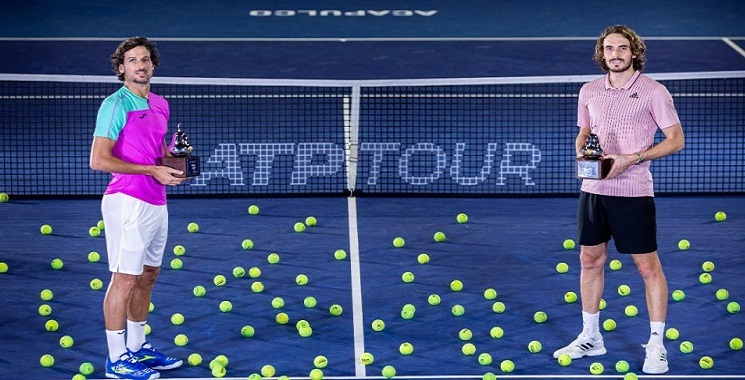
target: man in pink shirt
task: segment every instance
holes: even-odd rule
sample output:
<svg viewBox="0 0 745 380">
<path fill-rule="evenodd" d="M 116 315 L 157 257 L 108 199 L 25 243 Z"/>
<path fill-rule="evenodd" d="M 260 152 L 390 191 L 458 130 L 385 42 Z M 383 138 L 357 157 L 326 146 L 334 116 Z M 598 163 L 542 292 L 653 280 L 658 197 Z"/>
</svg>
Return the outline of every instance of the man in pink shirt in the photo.
<svg viewBox="0 0 745 380">
<path fill-rule="evenodd" d="M 554 358 L 567 353 L 572 359 L 605 354 L 606 350 L 599 329 L 599 305 L 604 286 L 604 268 L 608 255 L 608 243 L 612 237 L 619 253 L 630 254 L 644 282 L 651 333 L 645 348 L 646 355 L 642 371 L 649 374 L 663 374 L 669 369 L 663 340 L 667 307 L 668 287 L 657 251 L 656 216 L 650 161 L 675 153 L 684 147 L 684 135 L 672 98 L 664 86 L 641 73 L 644 67 L 646 47 L 637 34 L 626 26 L 618 25 L 607 28 L 597 40 L 594 59 L 607 75 L 584 85 L 580 90 L 578 105 L 578 121 L 579 131 L 575 143 L 577 157 L 591 132 L 596 134 L 606 154 L 603 158 L 614 160 L 606 179 L 583 179 L 578 208 L 578 233 L 580 246 L 581 276 L 580 281 L 582 305 L 583 330 L 572 343 L 554 352 Z M 654 136 L 659 129 L 665 135 L 662 141 L 654 146 Z"/>
</svg>

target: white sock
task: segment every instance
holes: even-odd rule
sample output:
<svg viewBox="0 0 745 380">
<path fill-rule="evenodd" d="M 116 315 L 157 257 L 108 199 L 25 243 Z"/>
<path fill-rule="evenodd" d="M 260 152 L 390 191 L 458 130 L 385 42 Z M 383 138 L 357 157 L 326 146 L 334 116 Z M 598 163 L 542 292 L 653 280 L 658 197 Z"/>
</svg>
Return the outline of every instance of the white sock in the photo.
<svg viewBox="0 0 745 380">
<path fill-rule="evenodd" d="M 582 334 L 593 338 L 600 337 L 599 324 L 599 312 L 592 314 L 583 311 L 582 313 L 583 325 L 583 329 Z"/>
<path fill-rule="evenodd" d="M 660 322 L 650 321 L 650 338 L 647 344 L 654 344 L 663 345 L 663 339 L 665 327 L 665 322 Z"/>
<path fill-rule="evenodd" d="M 127 352 L 125 342 L 125 330 L 106 330 L 106 334 L 107 342 L 109 353 L 109 358 L 112 363 L 118 361 L 121 355 L 125 354 Z"/>
<path fill-rule="evenodd" d="M 135 352 L 139 351 L 146 340 L 145 337 L 145 326 L 147 322 L 145 321 L 138 322 L 127 320 L 127 333 L 126 346 L 130 351 Z"/>
</svg>

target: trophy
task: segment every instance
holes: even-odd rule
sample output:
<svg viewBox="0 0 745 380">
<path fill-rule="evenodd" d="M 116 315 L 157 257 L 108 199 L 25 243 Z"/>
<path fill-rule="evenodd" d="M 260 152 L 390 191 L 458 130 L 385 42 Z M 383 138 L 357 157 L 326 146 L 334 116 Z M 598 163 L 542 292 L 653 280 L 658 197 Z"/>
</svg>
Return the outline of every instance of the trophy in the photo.
<svg viewBox="0 0 745 380">
<path fill-rule="evenodd" d="M 613 163 L 613 159 L 601 159 L 604 153 L 597 135 L 592 132 L 588 137 L 584 145 L 581 150 L 582 156 L 576 159 L 575 172 L 577 178 L 584 179 L 602 179 L 606 177 Z"/>
<path fill-rule="evenodd" d="M 168 148 L 171 156 L 161 158 L 161 165 L 168 166 L 182 171 L 184 173 L 176 176 L 182 178 L 198 176 L 200 173 L 200 161 L 198 156 L 192 156 L 191 152 L 193 148 L 189 142 L 188 138 L 182 129 L 182 125 L 180 122 L 177 127 L 177 131 L 173 134 L 171 142 Z"/>
</svg>

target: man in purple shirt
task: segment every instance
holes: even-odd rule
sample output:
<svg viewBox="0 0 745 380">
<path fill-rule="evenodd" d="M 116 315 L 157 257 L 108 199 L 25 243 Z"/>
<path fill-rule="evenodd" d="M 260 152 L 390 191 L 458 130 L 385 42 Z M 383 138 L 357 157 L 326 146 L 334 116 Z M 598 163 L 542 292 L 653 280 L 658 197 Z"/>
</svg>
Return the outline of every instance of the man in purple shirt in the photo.
<svg viewBox="0 0 745 380">
<path fill-rule="evenodd" d="M 99 108 L 90 157 L 90 167 L 95 170 L 111 173 L 112 179 L 103 196 L 101 208 L 105 227 L 109 269 L 112 275 L 103 304 L 108 350 L 105 372 L 108 378 L 143 380 L 157 379 L 160 375 L 157 370 L 178 368 L 183 360 L 166 356 L 155 349 L 145 338 L 145 328 L 153 286 L 159 274 L 168 232 L 168 217 L 165 186 L 181 184 L 185 179 L 176 177 L 181 171 L 158 164 L 160 158 L 168 154 L 165 139 L 170 110 L 165 99 L 150 92 L 150 80 L 158 63 L 158 52 L 154 45 L 144 37 L 133 37 L 122 42 L 111 57 L 113 68 L 119 79 L 124 82 L 123 87 L 105 99 Z"/>
<path fill-rule="evenodd" d="M 599 306 L 604 286 L 604 268 L 608 255 L 608 243 L 612 237 L 618 252 L 630 255 L 643 279 L 651 330 L 642 371 L 651 374 L 662 374 L 669 370 L 663 341 L 668 297 L 667 283 L 657 251 L 656 216 L 650 161 L 672 154 L 684 148 L 684 135 L 672 98 L 664 86 L 641 73 L 645 62 L 645 44 L 634 31 L 625 26 L 619 25 L 607 28 L 597 40 L 594 59 L 607 75 L 584 85 L 580 91 L 578 105 L 578 121 L 579 131 L 575 143 L 575 149 L 578 157 L 590 133 L 596 134 L 606 154 L 603 158 L 614 160 L 606 179 L 583 179 L 578 208 L 578 232 L 580 245 L 581 277 L 580 281 L 582 305 L 583 330 L 572 343 L 554 352 L 554 358 L 567 353 L 572 359 L 605 354 L 606 350 L 599 329 Z M 662 141 L 654 146 L 654 136 L 659 129 L 665 135 Z"/>
</svg>

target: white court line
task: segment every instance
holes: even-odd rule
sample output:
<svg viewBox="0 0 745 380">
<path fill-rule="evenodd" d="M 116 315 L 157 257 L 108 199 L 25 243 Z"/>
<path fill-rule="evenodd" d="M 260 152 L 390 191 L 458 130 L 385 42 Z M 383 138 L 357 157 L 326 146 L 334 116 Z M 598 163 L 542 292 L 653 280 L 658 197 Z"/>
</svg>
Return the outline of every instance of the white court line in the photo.
<svg viewBox="0 0 745 380">
<path fill-rule="evenodd" d="M 362 301 L 361 290 L 361 282 L 359 248 L 359 241 L 357 221 L 356 197 L 350 196 L 348 199 L 349 241 L 349 252 L 351 272 L 351 284 L 352 298 L 353 320 L 354 344 L 354 353 L 355 371 L 356 377 L 366 377 L 366 371 L 365 367 L 358 359 L 365 350 L 364 341 L 364 325 Z"/>
<path fill-rule="evenodd" d="M 733 42 L 730 38 L 723 38 L 722 40 L 734 50 L 742 56 L 745 57 L 745 50 L 738 45 Z"/>
<path fill-rule="evenodd" d="M 604 379 L 623 379 L 624 376 L 619 374 L 613 375 L 517 375 L 506 375 L 494 371 L 498 379 Z M 642 374 L 637 376 L 640 379 L 699 379 L 703 380 L 710 379 L 745 379 L 745 374 L 741 375 L 644 375 Z M 482 379 L 482 375 L 441 375 L 419 376 L 401 376 L 397 375 L 392 379 L 426 380 L 430 379 L 435 380 L 462 379 Z M 382 376 L 324 376 L 324 380 L 372 380 L 387 379 Z M 168 378 L 171 380 L 214 380 L 214 376 L 209 378 Z M 241 377 L 224 377 L 223 380 L 245 380 L 246 376 Z M 291 380 L 309 379 L 309 376 L 290 376 Z M 276 377 L 264 377 L 263 380 L 274 380 L 279 379 Z M 91 380 L 107 380 L 105 379 L 88 379 Z"/>
</svg>

